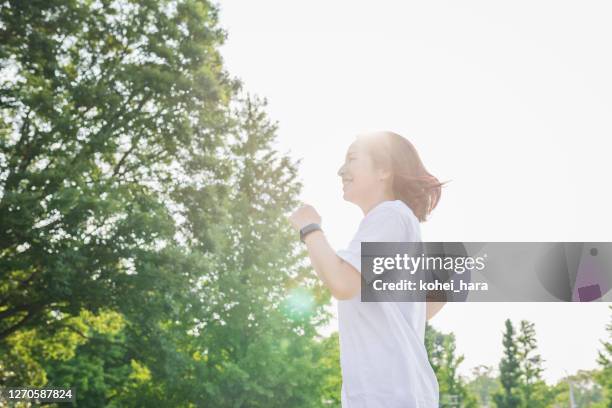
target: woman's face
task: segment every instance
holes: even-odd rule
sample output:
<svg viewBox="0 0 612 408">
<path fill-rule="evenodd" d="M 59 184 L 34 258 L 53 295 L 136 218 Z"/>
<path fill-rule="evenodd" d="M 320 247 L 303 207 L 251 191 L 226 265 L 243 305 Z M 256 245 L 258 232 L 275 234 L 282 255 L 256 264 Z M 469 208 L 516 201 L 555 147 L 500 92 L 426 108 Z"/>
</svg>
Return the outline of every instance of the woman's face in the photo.
<svg viewBox="0 0 612 408">
<path fill-rule="evenodd" d="M 380 171 L 374 168 L 374 165 L 369 154 L 364 151 L 358 140 L 350 145 L 345 157 L 345 161 L 338 171 L 338 176 L 342 177 L 343 189 L 343 198 L 348 201 L 357 204 L 369 201 L 368 197 L 376 194 L 384 189 L 384 183 L 381 179 L 381 175 Z"/>
</svg>

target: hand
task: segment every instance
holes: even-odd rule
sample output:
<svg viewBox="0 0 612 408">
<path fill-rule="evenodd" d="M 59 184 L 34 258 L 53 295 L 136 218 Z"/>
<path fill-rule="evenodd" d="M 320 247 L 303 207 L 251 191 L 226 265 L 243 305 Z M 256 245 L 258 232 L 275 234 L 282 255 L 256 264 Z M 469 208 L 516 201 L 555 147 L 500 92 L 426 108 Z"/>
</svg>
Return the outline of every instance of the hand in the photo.
<svg viewBox="0 0 612 408">
<path fill-rule="evenodd" d="M 302 228 L 312 223 L 316 223 L 320 225 L 322 221 L 320 216 L 314 208 L 310 205 L 304 204 L 294 212 L 289 218 L 292 225 L 298 231 Z"/>
</svg>

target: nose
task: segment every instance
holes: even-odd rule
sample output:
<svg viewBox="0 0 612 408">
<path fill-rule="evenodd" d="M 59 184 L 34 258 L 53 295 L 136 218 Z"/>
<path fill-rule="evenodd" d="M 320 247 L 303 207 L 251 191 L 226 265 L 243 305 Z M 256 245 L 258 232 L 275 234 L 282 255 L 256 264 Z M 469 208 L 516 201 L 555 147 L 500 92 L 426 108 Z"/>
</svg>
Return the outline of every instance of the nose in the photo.
<svg viewBox="0 0 612 408">
<path fill-rule="evenodd" d="M 339 169 L 337 173 L 338 176 L 343 177 L 344 173 L 344 165 L 342 165 Z"/>
</svg>

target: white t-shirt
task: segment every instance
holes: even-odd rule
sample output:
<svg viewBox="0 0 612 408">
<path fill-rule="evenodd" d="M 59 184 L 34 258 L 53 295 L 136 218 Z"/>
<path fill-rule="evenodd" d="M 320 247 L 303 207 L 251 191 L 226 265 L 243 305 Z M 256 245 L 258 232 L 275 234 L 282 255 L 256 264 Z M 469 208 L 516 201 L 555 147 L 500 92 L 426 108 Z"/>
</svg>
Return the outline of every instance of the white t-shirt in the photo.
<svg viewBox="0 0 612 408">
<path fill-rule="evenodd" d="M 340 347 L 340 359 L 343 379 L 341 400 L 343 408 L 438 408 L 439 386 L 434 372 L 429 362 L 424 342 L 426 315 L 426 302 L 361 302 L 361 292 L 351 299 L 338 301 L 338 316 Z M 347 248 L 337 251 L 337 255 L 352 265 L 361 273 L 361 242 L 420 242 L 421 238 L 419 221 L 410 208 L 400 200 L 381 202 L 367 213 L 360 223 L 358 230 Z"/>
</svg>

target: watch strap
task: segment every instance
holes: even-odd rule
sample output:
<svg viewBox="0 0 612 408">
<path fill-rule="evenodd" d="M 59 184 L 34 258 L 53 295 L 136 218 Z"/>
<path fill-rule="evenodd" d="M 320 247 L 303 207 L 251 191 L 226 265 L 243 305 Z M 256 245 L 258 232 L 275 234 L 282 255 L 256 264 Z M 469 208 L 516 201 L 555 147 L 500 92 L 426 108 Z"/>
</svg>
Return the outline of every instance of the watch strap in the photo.
<svg viewBox="0 0 612 408">
<path fill-rule="evenodd" d="M 322 230 L 322 229 L 320 225 L 316 223 L 312 223 L 307 225 L 300 229 L 300 238 L 301 242 L 305 243 L 304 238 L 305 240 L 306 235 L 307 235 L 312 232 L 318 230 Z"/>
</svg>

